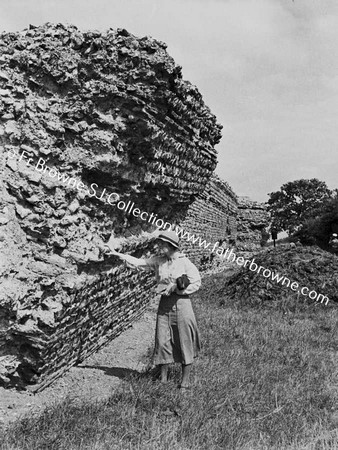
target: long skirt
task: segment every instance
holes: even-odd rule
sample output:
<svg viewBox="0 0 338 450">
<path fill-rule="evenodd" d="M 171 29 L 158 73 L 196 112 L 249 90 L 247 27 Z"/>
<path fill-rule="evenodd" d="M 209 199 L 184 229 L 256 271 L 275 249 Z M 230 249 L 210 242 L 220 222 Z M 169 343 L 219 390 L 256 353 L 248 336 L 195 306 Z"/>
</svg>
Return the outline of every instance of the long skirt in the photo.
<svg viewBox="0 0 338 450">
<path fill-rule="evenodd" d="M 189 296 L 173 293 L 169 296 L 162 296 L 158 307 L 156 328 L 155 341 L 155 347 L 153 359 L 154 364 L 165 364 L 177 362 L 187 365 L 192 363 L 197 356 L 200 349 L 200 337 L 195 317 Z"/>
</svg>

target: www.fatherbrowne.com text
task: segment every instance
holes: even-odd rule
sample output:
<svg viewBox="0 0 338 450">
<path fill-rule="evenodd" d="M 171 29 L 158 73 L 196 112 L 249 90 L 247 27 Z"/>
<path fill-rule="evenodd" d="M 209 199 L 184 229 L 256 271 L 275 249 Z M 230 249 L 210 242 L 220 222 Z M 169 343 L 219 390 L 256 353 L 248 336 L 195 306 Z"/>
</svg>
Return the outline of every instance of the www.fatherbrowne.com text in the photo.
<svg viewBox="0 0 338 450">
<path fill-rule="evenodd" d="M 65 185 L 66 187 L 75 188 L 84 196 L 94 197 L 99 200 L 105 201 L 112 206 L 138 217 L 160 229 L 175 231 L 179 237 L 210 251 L 211 252 L 230 262 L 235 262 L 240 266 L 246 267 L 250 270 L 261 274 L 263 277 L 268 278 L 277 283 L 291 288 L 291 290 L 308 297 L 312 300 L 327 304 L 330 301 L 328 297 L 306 287 L 300 287 L 297 281 L 292 281 L 288 278 L 255 263 L 255 259 L 249 260 L 241 256 L 236 256 L 234 249 L 225 248 L 216 243 L 212 247 L 212 243 L 208 243 L 200 237 L 190 233 L 179 226 L 165 221 L 160 218 L 157 218 L 157 214 L 146 212 L 134 207 L 134 202 L 128 201 L 127 203 L 121 200 L 118 193 L 108 191 L 105 187 L 99 195 L 97 195 L 99 186 L 94 182 L 88 187 L 80 180 L 61 172 L 54 167 L 49 167 L 44 158 L 40 157 L 34 165 L 34 158 L 29 157 L 29 153 L 24 149 L 20 154 L 17 149 L 11 148 L 8 155 L 10 159 L 18 159 L 19 162 L 25 161 L 26 166 L 30 166 L 43 175 L 47 175 Z M 226 270 L 222 266 L 221 271 Z"/>
</svg>

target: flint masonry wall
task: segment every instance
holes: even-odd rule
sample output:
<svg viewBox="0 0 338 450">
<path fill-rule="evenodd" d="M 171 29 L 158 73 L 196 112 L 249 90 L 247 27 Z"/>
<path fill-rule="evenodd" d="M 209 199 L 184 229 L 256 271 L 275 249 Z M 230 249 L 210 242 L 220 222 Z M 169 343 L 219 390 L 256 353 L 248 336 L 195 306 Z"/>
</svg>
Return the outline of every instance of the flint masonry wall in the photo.
<svg viewBox="0 0 338 450">
<path fill-rule="evenodd" d="M 201 234 L 210 242 L 220 239 L 234 239 L 236 232 L 236 197 L 226 183 L 212 176 L 217 162 L 214 146 L 220 141 L 220 128 L 195 86 L 182 80 L 181 71 L 165 50 L 165 44 L 149 38 L 136 38 L 124 30 L 110 30 L 106 33 L 78 31 L 77 27 L 47 24 L 17 33 L 2 33 L 0 41 L 0 252 L 0 382 L 7 386 L 33 385 L 39 390 L 123 331 L 143 310 L 152 293 L 153 278 L 149 273 L 131 271 L 115 260 L 104 257 L 103 246 L 110 236 L 124 237 L 120 249 L 139 257 L 149 255 L 152 250 L 154 223 L 142 220 L 117 208 L 117 194 L 123 202 L 133 202 L 142 210 Z M 185 249 L 202 269 L 208 252 L 194 247 Z"/>
<path fill-rule="evenodd" d="M 117 208 L 117 194 L 124 202 L 132 201 L 142 210 L 173 221 L 183 221 L 190 204 L 203 192 L 216 166 L 216 153 L 214 146 L 220 141 L 220 126 L 195 87 L 182 79 L 181 69 L 165 51 L 165 44 L 149 38 L 136 38 L 124 30 L 109 30 L 105 33 L 79 31 L 77 27 L 47 24 L 17 33 L 2 33 L 0 40 L 0 146 L 1 151 L 0 240 L 1 245 L 0 288 L 0 377 L 4 385 L 37 384 L 42 388 L 61 372 L 91 353 L 125 328 L 140 313 L 150 295 L 154 279 L 145 273 L 133 274 L 115 261 L 107 261 L 102 254 L 103 245 L 111 235 L 126 237 L 154 230 L 155 226 Z M 121 249 L 139 256 L 149 254 L 151 240 L 128 238 Z"/>
<path fill-rule="evenodd" d="M 236 248 L 239 253 L 252 252 L 259 248 L 262 237 L 262 230 L 266 228 L 269 222 L 269 215 L 264 204 L 252 200 L 248 197 L 238 197 L 237 233 Z"/>
<path fill-rule="evenodd" d="M 209 270 L 216 265 L 215 254 L 212 250 L 215 244 L 222 245 L 226 248 L 234 247 L 236 242 L 237 228 L 237 197 L 228 184 L 214 174 L 201 196 L 189 207 L 185 220 L 179 225 L 186 230 L 200 238 L 194 243 L 186 239 L 182 241 L 181 248 L 201 270 Z M 227 265 L 226 260 L 217 261 L 217 265 Z"/>
</svg>

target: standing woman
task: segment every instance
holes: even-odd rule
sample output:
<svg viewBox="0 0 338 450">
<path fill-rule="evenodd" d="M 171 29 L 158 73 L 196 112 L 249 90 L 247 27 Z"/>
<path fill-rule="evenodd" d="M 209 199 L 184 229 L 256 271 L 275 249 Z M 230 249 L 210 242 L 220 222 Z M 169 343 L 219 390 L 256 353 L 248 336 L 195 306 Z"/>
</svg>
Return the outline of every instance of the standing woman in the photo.
<svg viewBox="0 0 338 450">
<path fill-rule="evenodd" d="M 176 233 L 172 231 L 161 231 L 157 239 L 161 255 L 147 259 L 137 258 L 113 251 L 109 254 L 115 255 L 127 262 L 129 266 L 155 270 L 157 285 L 156 292 L 161 295 L 157 316 L 154 357 L 154 363 L 161 366 L 161 382 L 167 382 L 168 370 L 168 364 L 175 362 L 182 363 L 182 379 L 180 388 L 189 388 L 191 366 L 200 349 L 200 339 L 195 317 L 189 296 L 200 288 L 201 280 L 197 267 L 183 254 L 179 252 L 179 239 Z"/>
</svg>

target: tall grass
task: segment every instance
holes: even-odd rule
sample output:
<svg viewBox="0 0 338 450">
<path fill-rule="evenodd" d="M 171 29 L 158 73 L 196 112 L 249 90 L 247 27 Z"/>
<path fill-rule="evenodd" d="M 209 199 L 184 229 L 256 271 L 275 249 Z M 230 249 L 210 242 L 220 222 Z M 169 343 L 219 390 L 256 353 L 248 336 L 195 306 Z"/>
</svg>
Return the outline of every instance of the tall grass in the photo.
<svg viewBox="0 0 338 450">
<path fill-rule="evenodd" d="M 336 353 L 338 348 L 337 325 L 337 312 L 335 308 L 319 305 L 297 304 L 294 298 L 287 298 L 281 303 L 253 309 L 246 303 L 234 303 L 226 298 L 224 307 L 219 306 L 221 299 L 214 286 L 222 284 L 224 273 L 206 279 L 198 297 L 193 301 L 204 343 L 202 352 L 193 368 L 193 389 L 183 392 L 177 389 L 180 373 L 179 366 L 172 366 L 171 381 L 165 386 L 154 380 L 151 372 L 128 377 L 107 401 L 93 403 L 68 400 L 48 407 L 38 418 L 28 417 L 12 425 L 2 437 L 2 450 L 11 450 L 136 449 L 158 450 L 173 449 L 236 449 L 241 450 L 309 449 L 317 450 L 338 449 L 337 406 L 338 389 Z"/>
</svg>

